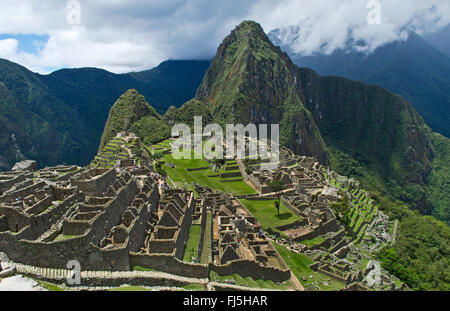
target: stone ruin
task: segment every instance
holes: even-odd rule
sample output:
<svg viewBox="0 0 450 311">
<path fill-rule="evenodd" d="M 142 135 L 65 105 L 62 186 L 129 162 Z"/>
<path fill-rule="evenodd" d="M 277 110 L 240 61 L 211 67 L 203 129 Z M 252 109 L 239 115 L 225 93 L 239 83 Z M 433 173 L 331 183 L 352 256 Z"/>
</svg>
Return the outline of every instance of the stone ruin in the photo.
<svg viewBox="0 0 450 311">
<path fill-rule="evenodd" d="M 280 279 L 286 279 L 288 268 L 270 243 L 257 219 L 250 214 L 236 199 L 229 195 L 203 187 L 194 184 L 195 189 L 202 199 L 204 203 L 211 212 L 213 216 L 212 223 L 212 263 L 218 267 L 224 267 L 237 264 L 249 267 L 258 267 L 262 271 L 265 269 L 271 273 L 278 274 Z"/>
<path fill-rule="evenodd" d="M 155 181 L 149 174 L 137 175 L 125 170 L 117 174 L 114 169 L 82 169 L 70 166 L 47 168 L 30 175 L 22 172 L 7 172 L 0 175 L 0 186 L 3 192 L 0 198 L 0 251 L 6 252 L 13 261 L 31 265 L 56 268 L 64 268 L 69 260 L 77 259 L 84 269 L 130 270 L 128 254 L 146 249 L 151 252 L 155 251 L 149 244 L 148 234 L 152 234 L 152 240 L 164 231 L 165 227 L 173 228 L 178 226 L 170 221 L 181 219 L 177 211 L 189 214 L 191 210 L 187 208 L 186 195 L 182 193 L 170 195 L 164 194 L 163 204 L 167 209 L 160 208 L 160 190 Z M 185 221 L 180 222 L 178 229 L 189 230 L 190 220 L 188 215 Z M 69 176 L 60 181 L 53 181 L 55 176 L 48 172 L 56 172 Z M 153 235 L 152 222 L 160 218 L 164 222 L 155 226 Z"/>
</svg>

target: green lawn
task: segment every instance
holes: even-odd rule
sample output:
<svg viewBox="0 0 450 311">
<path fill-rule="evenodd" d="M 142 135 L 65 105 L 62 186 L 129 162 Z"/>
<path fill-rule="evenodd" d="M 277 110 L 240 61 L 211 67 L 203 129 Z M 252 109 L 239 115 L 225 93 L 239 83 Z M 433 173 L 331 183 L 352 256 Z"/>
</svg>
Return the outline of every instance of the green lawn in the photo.
<svg viewBox="0 0 450 311">
<path fill-rule="evenodd" d="M 211 253 L 211 246 L 210 248 L 211 242 L 211 235 L 212 237 L 211 226 L 212 216 L 211 212 L 207 212 L 204 236 L 203 241 L 201 259 L 201 263 L 203 264 L 208 263 L 209 257 Z"/>
<path fill-rule="evenodd" d="M 183 261 L 191 262 L 192 261 L 192 257 L 197 258 L 197 253 L 199 238 L 200 240 L 201 226 L 199 225 L 192 225 L 190 229 L 187 243 L 185 249 L 183 259 Z"/>
<path fill-rule="evenodd" d="M 64 289 L 58 285 L 44 281 L 33 278 L 31 278 L 35 281 L 42 287 L 48 290 L 49 291 L 64 291 Z"/>
<path fill-rule="evenodd" d="M 309 240 L 305 240 L 301 242 L 303 244 L 309 247 L 322 243 L 322 242 L 326 240 L 322 236 L 318 236 L 314 238 Z"/>
<path fill-rule="evenodd" d="M 135 266 L 131 269 L 134 271 L 154 271 L 156 270 L 140 266 Z"/>
<path fill-rule="evenodd" d="M 298 216 L 294 214 L 281 202 L 280 209 L 280 216 L 277 215 L 277 210 L 274 205 L 276 200 L 272 200 L 258 201 L 251 200 L 241 199 L 241 203 L 245 206 L 254 217 L 256 217 L 265 230 L 271 228 L 276 231 L 275 227 L 285 225 L 292 223 L 297 220 L 301 220 Z"/>
<path fill-rule="evenodd" d="M 53 241 L 58 241 L 70 239 L 76 238 L 81 236 L 75 235 L 67 235 L 61 234 L 57 236 Z"/>
<path fill-rule="evenodd" d="M 210 275 L 210 279 L 217 282 L 226 283 L 226 281 L 234 281 L 235 285 L 247 287 L 252 288 L 259 288 L 277 290 L 287 290 L 292 288 L 289 280 L 285 281 L 281 283 L 277 284 L 272 281 L 266 281 L 261 279 L 257 280 L 253 280 L 252 278 L 248 277 L 244 278 L 237 274 L 230 275 L 224 276 L 219 276 L 216 272 L 211 271 Z"/>
<path fill-rule="evenodd" d="M 331 291 L 338 290 L 346 286 L 345 284 L 329 277 L 319 272 L 315 272 L 308 267 L 313 261 L 305 255 L 292 252 L 289 251 L 284 247 L 272 242 L 273 245 L 289 267 L 305 288 L 309 284 L 314 283 L 323 291 Z M 306 277 L 308 279 L 306 281 L 302 281 L 302 277 Z M 329 284 L 324 286 L 323 282 L 327 282 Z"/>
<path fill-rule="evenodd" d="M 239 177 L 223 179 L 219 177 L 207 177 L 213 175 L 218 175 L 218 172 L 213 172 L 210 168 L 198 171 L 187 171 L 186 168 L 196 168 L 209 167 L 209 163 L 202 159 L 194 159 L 188 160 L 184 159 L 178 160 L 174 159 L 170 153 L 163 156 L 162 160 L 166 162 L 176 164 L 174 169 L 164 165 L 163 168 L 171 179 L 179 186 L 183 187 L 185 181 L 188 185 L 188 188 L 192 190 L 192 182 L 217 190 L 238 195 L 245 194 L 252 194 L 257 193 L 243 181 L 220 182 L 224 180 L 239 179 Z"/>
</svg>

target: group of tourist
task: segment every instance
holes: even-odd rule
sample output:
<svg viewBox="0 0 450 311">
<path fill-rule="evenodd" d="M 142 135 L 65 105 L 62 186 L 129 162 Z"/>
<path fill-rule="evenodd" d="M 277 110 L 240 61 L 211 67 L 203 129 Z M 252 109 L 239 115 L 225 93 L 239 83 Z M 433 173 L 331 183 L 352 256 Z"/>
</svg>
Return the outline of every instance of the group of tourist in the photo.
<svg viewBox="0 0 450 311">
<path fill-rule="evenodd" d="M 155 172 L 150 172 L 146 175 L 149 177 L 158 184 L 161 190 L 168 190 L 172 189 L 161 175 Z"/>
</svg>

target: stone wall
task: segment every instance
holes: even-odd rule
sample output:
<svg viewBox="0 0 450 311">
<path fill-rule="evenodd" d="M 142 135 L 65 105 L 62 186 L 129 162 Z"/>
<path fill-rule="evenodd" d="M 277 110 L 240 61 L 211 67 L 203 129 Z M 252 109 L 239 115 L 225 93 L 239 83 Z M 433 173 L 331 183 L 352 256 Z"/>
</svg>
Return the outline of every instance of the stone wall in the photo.
<svg viewBox="0 0 450 311">
<path fill-rule="evenodd" d="M 43 199 L 39 201 L 32 206 L 25 210 L 27 214 L 35 215 L 39 214 L 43 212 L 51 206 L 53 201 L 56 199 L 54 195 L 53 194 L 49 194 Z"/>
<path fill-rule="evenodd" d="M 334 273 L 328 270 L 329 265 L 327 264 L 324 265 L 319 267 L 318 270 L 320 272 L 324 274 L 329 276 L 334 279 L 342 282 L 346 284 L 347 285 L 351 283 L 352 281 L 351 275 L 349 274 L 348 273 L 342 276 Z"/>
<path fill-rule="evenodd" d="M 1 217 L 0 215 L 0 232 L 4 232 L 9 230 L 8 221 L 7 223 L 6 216 L 2 215 Z"/>
<path fill-rule="evenodd" d="M 271 190 L 267 185 L 263 185 L 260 183 L 258 179 L 251 175 L 248 175 L 248 181 L 255 187 L 258 192 L 262 194 L 269 193 L 271 192 Z"/>
<path fill-rule="evenodd" d="M 12 231 L 13 232 L 18 232 L 22 230 L 30 224 L 29 217 L 26 216 L 18 210 L 14 208 L 5 206 L 0 206 L 0 215 L 4 215 L 6 217 L 6 221 L 8 226 L 8 230 Z"/>
<path fill-rule="evenodd" d="M 241 173 L 243 180 L 247 182 L 249 177 L 248 176 L 247 172 L 246 174 L 245 166 L 240 159 L 236 159 L 237 164 Z"/>
<path fill-rule="evenodd" d="M 115 198 L 106 205 L 104 211 L 92 221 L 90 230 L 81 237 L 57 241 L 47 242 L 40 242 L 25 240 L 22 238 L 36 239 L 34 232 L 29 227 L 17 234 L 0 233 L 0 251 L 7 253 L 12 260 L 24 263 L 46 267 L 65 268 L 69 260 L 78 260 L 81 264 L 83 269 L 90 270 L 100 269 L 109 270 L 128 270 L 128 248 L 103 251 L 94 245 L 99 245 L 100 239 L 109 233 L 113 225 L 118 223 L 125 209 L 130 205 L 138 190 L 135 180 L 129 180 L 127 185 L 120 190 Z M 18 241 L 17 235 L 23 240 Z"/>
<path fill-rule="evenodd" d="M 192 215 L 196 204 L 193 195 L 192 195 L 185 211 L 181 226 L 179 230 L 176 242 L 176 248 L 175 257 L 181 260 L 183 258 L 184 254 L 185 247 L 189 235 L 190 227 L 192 223 Z"/>
<path fill-rule="evenodd" d="M 64 220 L 62 233 L 65 235 L 70 236 L 77 236 L 82 235 L 90 228 L 90 224 L 89 221 L 83 220 L 75 220 L 72 219 L 68 220 Z"/>
<path fill-rule="evenodd" d="M 241 173 L 239 172 L 228 172 L 226 173 L 222 173 L 220 174 L 220 178 L 228 178 L 237 177 L 241 177 Z"/>
<path fill-rule="evenodd" d="M 204 204 L 202 207 L 201 225 L 200 223 L 201 228 L 200 231 L 200 236 L 199 241 L 197 247 L 197 258 L 201 258 L 201 253 L 202 255 L 204 236 L 206 227 L 207 211 L 206 207 Z"/>
<path fill-rule="evenodd" d="M 311 239 L 315 238 L 320 235 L 317 229 L 318 228 L 312 228 L 313 231 L 310 232 L 300 236 L 294 238 L 293 240 L 297 242 L 302 242 L 302 241 Z"/>
<path fill-rule="evenodd" d="M 298 209 L 289 202 L 286 198 L 282 196 L 281 199 L 281 200 L 286 207 L 292 212 L 296 215 L 301 218 L 303 218 L 303 217 Z"/>
<path fill-rule="evenodd" d="M 45 182 L 41 181 L 41 182 L 36 183 L 29 186 L 6 194 L 1 197 L 0 198 L 0 203 L 13 201 L 17 198 L 21 197 L 22 199 L 26 197 L 35 193 L 37 189 L 43 188 L 47 186 Z"/>
<path fill-rule="evenodd" d="M 242 277 L 250 277 L 255 280 L 261 279 L 264 280 L 270 280 L 274 282 L 282 282 L 287 280 L 291 278 L 291 273 L 289 269 L 282 270 L 274 267 L 266 266 L 261 265 L 253 261 L 243 260 L 236 260 L 226 263 L 228 264 L 222 265 L 210 264 L 210 269 L 215 272 L 221 276 L 231 275 L 235 273 L 239 274 Z"/>
<path fill-rule="evenodd" d="M 83 180 L 76 180 L 76 178 L 71 179 L 72 184 L 78 187 L 80 191 L 84 192 L 88 194 L 100 196 L 104 192 L 106 191 L 109 185 L 113 184 L 116 177 L 116 173 L 114 169 L 110 169 L 101 175 L 89 179 Z"/>
<path fill-rule="evenodd" d="M 131 226 L 129 233 L 129 247 L 130 251 L 136 252 L 140 251 L 144 244 L 144 240 L 146 236 L 145 229 L 146 231 L 147 223 L 151 217 L 151 210 L 147 208 L 149 203 L 150 205 L 151 203 L 152 209 L 159 204 L 159 192 L 156 186 L 155 186 L 148 197 L 148 201 L 145 201 L 139 213 Z"/>
<path fill-rule="evenodd" d="M 269 196 L 248 196 L 246 199 L 250 201 L 267 201 L 279 199 L 278 198 L 276 195 L 271 195 Z"/>
<path fill-rule="evenodd" d="M 308 223 L 306 223 L 307 221 L 303 219 L 302 221 L 297 221 L 290 224 L 279 226 L 275 228 L 280 231 L 285 231 L 291 229 L 295 229 L 306 225 Z"/>
<path fill-rule="evenodd" d="M 331 231 L 337 232 L 340 228 L 335 216 L 331 209 L 327 208 L 327 218 L 328 216 L 329 220 L 322 224 L 322 222 L 319 227 L 319 232 L 320 234 L 324 234 Z"/>
<path fill-rule="evenodd" d="M 131 252 L 129 258 L 131 268 L 139 266 L 180 276 L 196 278 L 207 278 L 209 274 L 209 269 L 208 265 L 184 262 L 172 256 L 160 254 L 140 254 Z"/>
<path fill-rule="evenodd" d="M 205 166 L 207 167 L 192 168 L 186 168 L 186 171 L 190 172 L 195 171 L 205 170 L 209 169 L 209 166 Z"/>
<path fill-rule="evenodd" d="M 335 252 L 346 245 L 347 245 L 347 243 L 346 239 L 342 239 L 330 249 L 330 253 L 334 253 Z"/>
<path fill-rule="evenodd" d="M 9 180 L 0 181 L 0 193 L 4 192 L 10 189 L 13 185 L 24 181 L 25 179 L 25 174 L 19 174 L 21 175 L 14 176 Z"/>
</svg>

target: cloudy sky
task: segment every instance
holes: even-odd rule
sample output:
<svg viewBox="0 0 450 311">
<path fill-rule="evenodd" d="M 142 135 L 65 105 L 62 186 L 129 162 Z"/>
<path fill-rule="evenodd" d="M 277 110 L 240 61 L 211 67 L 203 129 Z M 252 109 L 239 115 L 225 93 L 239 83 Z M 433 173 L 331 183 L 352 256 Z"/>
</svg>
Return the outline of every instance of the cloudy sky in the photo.
<svg viewBox="0 0 450 311">
<path fill-rule="evenodd" d="M 403 40 L 408 30 L 413 30 L 423 34 L 430 33 L 450 24 L 450 1 L 446 0 L 159 0 L 18 0 L 1 0 L 0 21 L 0 57 L 19 63 L 36 72 L 47 73 L 63 67 L 100 67 L 117 73 L 149 69 L 168 59 L 210 59 L 214 54 L 219 43 L 241 20 L 250 19 L 259 22 L 267 33 L 274 29 L 298 26 L 301 30 L 294 40 L 289 32 L 284 32 L 284 39 L 297 53 L 308 54 L 318 52 L 329 53 L 345 44 L 349 38 L 365 40 L 371 50 L 383 44 L 396 40 Z M 376 3 L 380 4 L 380 24 L 368 23 L 367 15 L 378 12 Z"/>
</svg>

